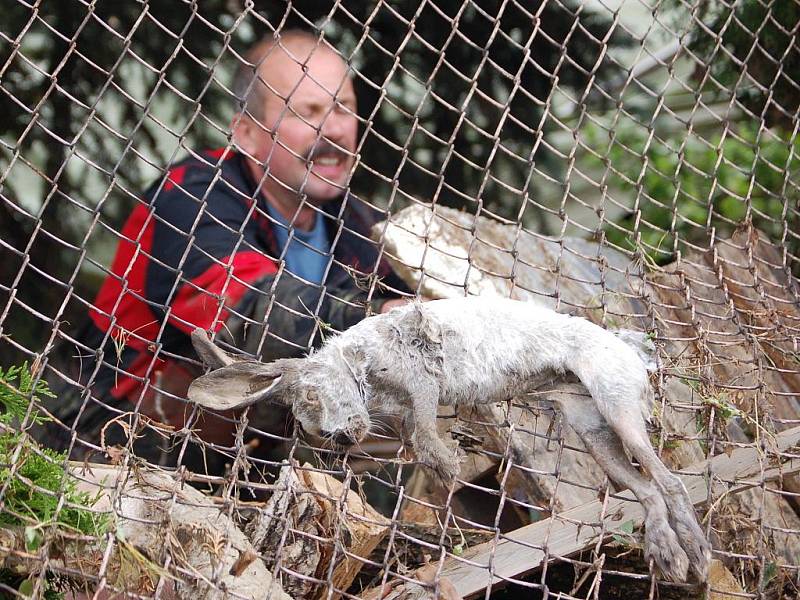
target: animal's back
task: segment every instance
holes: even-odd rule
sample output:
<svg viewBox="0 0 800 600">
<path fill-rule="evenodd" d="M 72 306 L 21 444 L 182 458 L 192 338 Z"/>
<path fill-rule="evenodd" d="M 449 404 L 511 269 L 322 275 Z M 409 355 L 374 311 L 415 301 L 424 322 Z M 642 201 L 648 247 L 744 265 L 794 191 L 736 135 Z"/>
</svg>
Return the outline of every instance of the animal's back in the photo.
<svg viewBox="0 0 800 600">
<path fill-rule="evenodd" d="M 422 313 L 449 330 L 457 332 L 465 344 L 474 348 L 477 353 L 491 356 L 504 355 L 515 355 L 546 338 L 557 338 L 553 341 L 568 341 L 561 338 L 569 335 L 569 316 L 559 314 L 549 309 L 535 304 L 497 297 L 467 297 L 463 298 L 439 300 L 419 305 Z"/>
<path fill-rule="evenodd" d="M 400 309 L 405 313 L 416 310 L 441 332 L 441 368 L 442 402 L 485 402 L 504 398 L 524 390 L 528 379 L 542 372 L 570 370 L 576 374 L 595 396 L 601 411 L 606 413 L 606 403 L 629 402 L 638 405 L 645 415 L 649 412 L 649 388 L 644 365 L 631 347 L 612 333 L 582 318 L 561 314 L 535 304 L 496 297 L 470 297 L 433 301 Z"/>
<path fill-rule="evenodd" d="M 407 310 L 419 310 L 422 317 L 437 325 L 441 332 L 443 400 L 455 402 L 483 402 L 506 397 L 523 389 L 527 378 L 544 370 L 561 367 L 566 354 L 574 348 L 574 333 L 569 326 L 570 318 L 533 304 L 496 297 L 470 297 L 432 301 Z"/>
</svg>

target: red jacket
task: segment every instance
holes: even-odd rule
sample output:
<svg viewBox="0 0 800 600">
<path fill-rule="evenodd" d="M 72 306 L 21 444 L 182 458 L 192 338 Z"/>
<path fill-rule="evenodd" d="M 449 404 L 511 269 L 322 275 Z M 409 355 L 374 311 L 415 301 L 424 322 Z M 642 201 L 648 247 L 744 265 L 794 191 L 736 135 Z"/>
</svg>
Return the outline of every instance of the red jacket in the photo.
<svg viewBox="0 0 800 600">
<path fill-rule="evenodd" d="M 351 195 L 324 206 L 326 224 L 335 257 L 322 288 L 305 283 L 279 271 L 281 250 L 277 248 L 273 228 L 277 226 L 266 214 L 265 201 L 248 175 L 243 158 L 231 150 L 212 150 L 189 158 L 172 167 L 164 177 L 148 190 L 125 223 L 111 268 L 90 311 L 91 323 L 79 341 L 100 360 L 91 365 L 83 364 L 84 381 L 92 385 L 96 396 L 126 397 L 135 401 L 144 383 L 152 380 L 168 361 L 193 355 L 188 334 L 196 327 L 218 331 L 233 311 L 257 319 L 247 311 L 265 293 L 275 299 L 267 319 L 269 339 L 263 353 L 270 359 L 303 352 L 320 341 L 315 317 L 340 331 L 364 318 L 367 294 L 354 279 L 376 274 L 388 288 L 405 289 L 384 261 L 379 260 L 379 247 L 368 239 L 368 229 L 382 214 L 373 207 Z M 371 298 L 378 304 L 388 298 L 377 289 Z"/>
</svg>

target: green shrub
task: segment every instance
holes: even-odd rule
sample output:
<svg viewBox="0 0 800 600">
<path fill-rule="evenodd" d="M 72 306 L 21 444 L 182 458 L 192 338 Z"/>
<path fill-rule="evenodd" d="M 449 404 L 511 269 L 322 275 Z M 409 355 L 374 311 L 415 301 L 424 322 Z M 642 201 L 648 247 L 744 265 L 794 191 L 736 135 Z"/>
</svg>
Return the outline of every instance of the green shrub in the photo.
<svg viewBox="0 0 800 600">
<path fill-rule="evenodd" d="M 26 432 L 27 427 L 47 421 L 46 417 L 38 413 L 35 407 L 41 396 L 53 396 L 44 380 L 35 377 L 26 362 L 20 367 L 11 367 L 6 370 L 0 369 L 0 403 L 4 407 L 0 417 L 0 526 L 23 527 L 27 551 L 34 552 L 41 546 L 44 538 L 42 531 L 55 529 L 67 533 L 101 536 L 109 529 L 110 519 L 106 516 L 88 510 L 98 498 L 77 490 L 77 482 L 65 469 L 66 455 L 46 448 L 40 448 Z M 0 581 L 24 594 L 28 588 L 32 589 L 32 580 L 3 568 L 0 572 Z M 54 583 L 54 577 L 48 575 L 44 592 L 44 598 L 59 598 L 62 585 Z M 59 510 L 59 499 L 62 495 L 65 501 Z"/>
<path fill-rule="evenodd" d="M 604 168 L 608 175 L 606 180 L 614 198 L 628 209 L 626 213 L 602 224 L 607 241 L 629 251 L 639 245 L 652 260 L 660 264 L 671 261 L 679 250 L 685 251 L 694 247 L 707 248 L 712 230 L 716 237 L 728 237 L 738 226 L 750 222 L 775 242 L 785 243 L 797 255 L 798 207 L 798 174 L 800 145 L 796 138 L 760 128 L 756 124 L 743 123 L 725 132 L 704 138 L 679 132 L 652 135 L 642 126 L 620 126 L 604 141 L 599 127 L 588 128 L 583 134 L 592 155 L 587 159 L 590 168 Z M 639 243 L 634 242 L 636 232 L 639 236 Z"/>
</svg>

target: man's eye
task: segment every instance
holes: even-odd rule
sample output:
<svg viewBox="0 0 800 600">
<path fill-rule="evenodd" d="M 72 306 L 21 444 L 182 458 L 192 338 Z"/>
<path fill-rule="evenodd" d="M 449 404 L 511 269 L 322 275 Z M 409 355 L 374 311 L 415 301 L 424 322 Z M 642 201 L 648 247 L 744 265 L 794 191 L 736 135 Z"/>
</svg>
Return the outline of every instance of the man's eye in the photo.
<svg viewBox="0 0 800 600">
<path fill-rule="evenodd" d="M 314 110 L 309 108 L 292 108 L 292 114 L 305 120 L 311 120 L 314 116 Z"/>
</svg>

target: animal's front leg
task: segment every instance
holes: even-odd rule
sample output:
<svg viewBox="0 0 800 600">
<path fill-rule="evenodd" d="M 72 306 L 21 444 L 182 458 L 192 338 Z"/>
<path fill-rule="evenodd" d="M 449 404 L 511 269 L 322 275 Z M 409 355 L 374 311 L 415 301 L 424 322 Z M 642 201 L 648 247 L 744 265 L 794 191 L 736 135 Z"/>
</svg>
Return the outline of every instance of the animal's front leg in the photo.
<svg viewBox="0 0 800 600">
<path fill-rule="evenodd" d="M 436 423 L 438 408 L 439 389 L 437 384 L 426 378 L 416 383 L 411 393 L 412 406 L 411 423 L 413 429 L 411 439 L 416 457 L 420 462 L 434 470 L 447 486 L 457 477 L 460 470 L 460 460 L 457 454 L 449 449 L 441 439 L 438 434 Z"/>
</svg>

